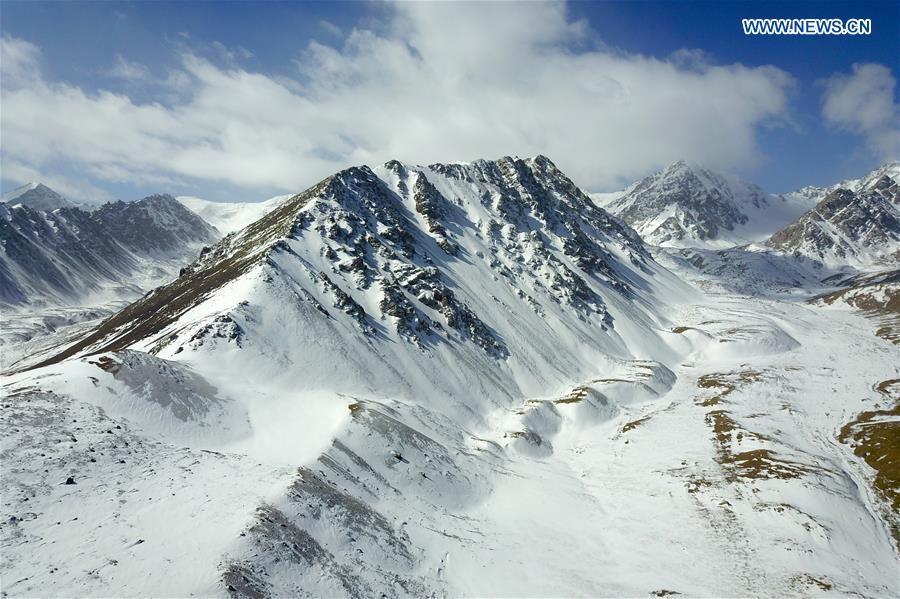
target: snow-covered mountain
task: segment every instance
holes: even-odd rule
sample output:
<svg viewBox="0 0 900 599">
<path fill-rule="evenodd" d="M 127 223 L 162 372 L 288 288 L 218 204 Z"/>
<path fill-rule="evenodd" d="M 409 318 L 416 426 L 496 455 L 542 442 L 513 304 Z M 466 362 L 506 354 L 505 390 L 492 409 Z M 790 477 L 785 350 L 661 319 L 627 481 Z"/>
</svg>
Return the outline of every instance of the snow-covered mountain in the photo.
<svg viewBox="0 0 900 599">
<path fill-rule="evenodd" d="M 90 212 L 77 207 L 65 206 L 48 211 L 34 209 L 21 203 L 12 206 L 0 202 L 0 280 L 2 287 L 0 301 L 9 306 L 74 304 L 111 293 L 134 297 L 171 276 L 205 245 L 220 238 L 215 229 L 168 195 L 155 195 L 133 202 L 108 203 Z"/>
<path fill-rule="evenodd" d="M 620 195 L 595 194 L 598 202 L 605 204 L 606 209 L 622 219 L 636 230 L 647 243 L 660 246 L 675 247 L 723 248 L 764 240 L 775 231 L 814 205 L 814 201 L 798 196 L 787 197 L 768 194 L 757 186 L 725 173 L 718 172 L 684 161 L 678 161 L 659 172 L 644 179 Z"/>
<path fill-rule="evenodd" d="M 648 299 L 657 286 L 678 290 L 678 283 L 650 259 L 639 237 L 596 206 L 547 159 L 541 156 L 527 161 L 508 159 L 417 168 L 393 161 L 373 171 L 365 167 L 348 169 L 281 203 L 266 216 L 207 251 L 174 282 L 156 290 L 111 319 L 90 336 L 67 350 L 68 356 L 86 350 L 134 347 L 162 356 L 224 353 L 215 363 L 227 363 L 236 344 L 246 348 L 238 357 L 243 364 L 250 355 L 303 355 L 302 376 L 321 382 L 346 381 L 346 392 L 360 392 L 360 384 L 400 396 L 408 395 L 412 379 L 429 380 L 434 389 L 457 389 L 468 369 L 497 371 L 481 384 L 495 396 L 561 382 L 575 373 L 593 369 L 602 355 L 653 355 L 652 331 L 659 327 L 659 314 Z M 583 349 L 562 378 L 554 366 L 546 371 L 533 365 L 534 355 L 551 355 L 562 347 L 582 347 L 589 340 L 594 350 Z M 359 347 L 351 359 L 364 376 L 347 378 L 344 347 Z M 257 365 L 275 377 L 284 371 L 282 362 Z M 314 359 L 299 347 L 319 346 Z M 528 363 L 517 363 L 527 347 Z M 640 288 L 644 301 L 634 301 Z M 421 351 L 432 357 L 422 363 Z"/>
<path fill-rule="evenodd" d="M 224 235 L 241 229 L 265 215 L 281 202 L 288 199 L 291 195 L 282 195 L 258 202 L 216 202 L 190 196 L 181 196 L 175 197 L 179 202 L 202 218 L 208 223 L 214 226 Z"/>
<path fill-rule="evenodd" d="M 869 175 L 827 193 L 815 207 L 772 235 L 766 245 L 784 252 L 809 257 L 831 266 L 866 266 L 874 264 L 897 264 L 900 260 L 900 171 L 896 163 L 878 169 Z"/>
<path fill-rule="evenodd" d="M 398 163 L 346 169 L 289 198 L 203 253 L 177 277 L 78 337 L 42 352 L 31 368 L 4 376 L 2 518 L 4 592 L 17 595 L 266 597 L 271 596 L 790 596 L 822 593 L 894 597 L 900 590 L 890 526 L 899 524 L 889 505 L 897 484 L 865 417 L 837 436 L 856 414 L 887 402 L 900 376 L 893 345 L 870 332 L 860 314 L 766 297 L 702 292 L 689 284 L 677 260 L 669 271 L 657 262 L 634 231 L 596 205 L 546 157 L 421 166 Z"/>
<path fill-rule="evenodd" d="M 73 207 L 76 205 L 42 183 L 37 182 L 33 182 L 22 186 L 3 195 L 1 201 L 13 207 L 24 206 L 37 211 L 51 211 L 58 208 Z"/>
</svg>

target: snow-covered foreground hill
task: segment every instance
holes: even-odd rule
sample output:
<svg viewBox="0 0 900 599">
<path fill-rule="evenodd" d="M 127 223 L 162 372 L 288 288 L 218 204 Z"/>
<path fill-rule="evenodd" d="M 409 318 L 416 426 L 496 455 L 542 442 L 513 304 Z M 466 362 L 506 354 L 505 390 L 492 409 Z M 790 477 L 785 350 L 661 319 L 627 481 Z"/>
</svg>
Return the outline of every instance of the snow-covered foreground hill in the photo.
<svg viewBox="0 0 900 599">
<path fill-rule="evenodd" d="M 527 399 L 488 411 L 482 425 L 464 428 L 415 402 L 297 390 L 292 397 L 271 397 L 259 388 L 259 414 L 231 410 L 223 395 L 175 366 L 126 354 L 98 356 L 47 368 L 38 379 L 21 376 L 7 380 L 3 418 L 5 590 L 9 595 L 265 595 L 347 595 L 443 593 L 456 596 L 642 596 L 663 590 L 702 596 L 813 594 L 890 596 L 898 594 L 897 561 L 880 500 L 869 487 L 870 469 L 837 439 L 838 430 L 858 412 L 886 406 L 891 400 L 878 384 L 900 377 L 897 347 L 877 337 L 860 314 L 765 300 L 709 297 L 700 304 L 679 306 L 668 342 L 683 354 L 667 366 L 643 360 L 608 365 L 570 392 Z M 159 385 L 188 378 L 189 398 L 130 387 L 129 371 L 160 368 Z M 248 423 L 266 425 L 271 446 L 234 441 Z"/>
<path fill-rule="evenodd" d="M 260 220 L 209 250 L 174 282 L 156 290 L 77 341 L 43 353 L 43 366 L 3 378 L 2 576 L 8 596 L 463 596 L 832 595 L 894 596 L 900 593 L 890 470 L 871 457 L 886 452 L 880 427 L 893 426 L 900 376 L 900 349 L 849 300 L 807 303 L 811 291 L 771 297 L 765 284 L 739 293 L 685 259 L 661 255 L 665 268 L 627 228 L 591 203 L 547 158 L 419 167 L 392 162 L 376 169 L 351 168 L 284 202 Z M 869 293 L 887 298 L 895 279 L 865 280 Z"/>
</svg>

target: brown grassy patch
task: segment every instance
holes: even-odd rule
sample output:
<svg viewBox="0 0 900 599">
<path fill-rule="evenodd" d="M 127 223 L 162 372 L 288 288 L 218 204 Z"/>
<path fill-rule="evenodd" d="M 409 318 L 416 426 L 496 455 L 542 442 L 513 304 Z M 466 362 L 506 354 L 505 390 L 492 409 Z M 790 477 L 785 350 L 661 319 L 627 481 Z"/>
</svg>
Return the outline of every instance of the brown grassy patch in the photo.
<svg viewBox="0 0 900 599">
<path fill-rule="evenodd" d="M 578 403 L 587 398 L 588 392 L 588 388 L 584 386 L 580 386 L 575 388 L 568 394 L 554 401 L 555 404 L 571 404 Z"/>
<path fill-rule="evenodd" d="M 883 326 L 877 328 L 875 334 L 880 337 L 885 339 L 896 345 L 900 345 L 900 326 L 894 324 Z"/>
<path fill-rule="evenodd" d="M 651 418 L 649 415 L 629 422 L 622 426 L 622 433 L 625 433 L 636 428 Z"/>
<path fill-rule="evenodd" d="M 725 455 L 720 461 L 723 465 L 730 466 L 728 479 L 731 483 L 741 478 L 748 479 L 795 479 L 812 472 L 811 468 L 779 458 L 775 453 L 767 449 L 754 450 Z"/>
<path fill-rule="evenodd" d="M 702 488 L 706 488 L 715 486 L 711 480 L 698 476 L 693 476 L 688 479 L 686 484 L 687 486 L 687 491 L 690 493 L 695 493 L 699 492 Z"/>
<path fill-rule="evenodd" d="M 737 427 L 735 422 L 725 410 L 716 410 L 708 413 L 706 417 L 707 424 L 711 426 L 714 435 L 718 444 L 722 445 L 730 443 L 732 433 Z"/>
<path fill-rule="evenodd" d="M 812 472 L 812 468 L 783 459 L 770 449 L 761 448 L 745 451 L 735 451 L 734 444 L 739 444 L 745 439 L 763 442 L 772 441 L 768 436 L 741 428 L 725 410 L 713 410 L 706 415 L 706 422 L 712 429 L 717 449 L 716 460 L 725 470 L 727 482 L 735 482 L 742 479 L 795 479 Z"/>
<path fill-rule="evenodd" d="M 717 405 L 740 386 L 761 380 L 762 376 L 760 372 L 752 370 L 746 370 L 729 373 L 714 373 L 701 376 L 698 380 L 698 386 L 703 389 L 718 389 L 719 393 L 711 397 L 696 401 L 697 404 L 705 407 L 709 407 Z"/>
<path fill-rule="evenodd" d="M 900 379 L 889 379 L 879 383 L 875 386 L 875 390 L 888 397 L 900 401 Z"/>
<path fill-rule="evenodd" d="M 817 587 L 822 591 L 829 591 L 833 589 L 833 585 L 824 579 L 814 577 L 808 574 L 801 574 L 790 577 L 791 586 Z"/>
</svg>

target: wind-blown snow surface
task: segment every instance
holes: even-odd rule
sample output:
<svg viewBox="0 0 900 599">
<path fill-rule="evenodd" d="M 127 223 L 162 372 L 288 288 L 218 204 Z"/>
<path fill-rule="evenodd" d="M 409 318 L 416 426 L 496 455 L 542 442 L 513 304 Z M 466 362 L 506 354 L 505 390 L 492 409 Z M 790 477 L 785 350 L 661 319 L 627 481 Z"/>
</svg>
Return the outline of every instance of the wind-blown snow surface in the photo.
<svg viewBox="0 0 900 599">
<path fill-rule="evenodd" d="M 223 235 L 240 230 L 265 215 L 281 202 L 289 198 L 289 195 L 282 195 L 258 202 L 215 202 L 190 196 L 177 196 L 176 200 L 193 212 L 200 216 L 203 220 L 217 228 Z"/>
<path fill-rule="evenodd" d="M 19 595 L 424 596 L 635 596 L 649 593 L 734 596 L 826 593 L 889 596 L 899 593 L 896 556 L 880 499 L 868 489 L 869 467 L 836 439 L 836 431 L 855 414 L 886 400 L 872 385 L 900 376 L 897 348 L 874 334 L 860 314 L 785 301 L 702 293 L 656 263 L 630 231 L 598 209 L 543 157 L 415 168 L 393 162 L 377 169 L 348 169 L 293 198 L 207 253 L 175 282 L 149 295 L 40 368 L 6 377 L 2 417 L 4 592 Z"/>
</svg>

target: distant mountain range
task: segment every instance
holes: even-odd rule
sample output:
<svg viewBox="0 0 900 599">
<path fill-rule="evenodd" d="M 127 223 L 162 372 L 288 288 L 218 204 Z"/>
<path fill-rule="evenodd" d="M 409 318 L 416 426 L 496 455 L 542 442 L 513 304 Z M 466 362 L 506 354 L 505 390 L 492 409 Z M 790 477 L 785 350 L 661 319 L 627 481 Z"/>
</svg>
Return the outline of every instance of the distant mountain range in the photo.
<svg viewBox="0 0 900 599">
<path fill-rule="evenodd" d="M 897 184 L 900 179 L 900 163 L 889 163 L 858 179 L 845 181 L 831 187 L 806 187 L 795 192 L 779 195 L 767 194 L 758 187 L 729 175 L 680 161 L 617 194 L 594 194 L 597 201 L 634 228 L 647 243 L 664 247 L 710 249 L 723 249 L 753 243 L 764 243 L 773 249 L 814 259 L 833 267 L 860 266 L 896 258 L 897 240 L 900 235 Z"/>
<path fill-rule="evenodd" d="M 846 189 L 854 193 L 864 189 L 869 189 L 879 180 L 886 176 L 894 181 L 900 181 L 900 161 L 891 161 L 876 168 L 860 178 L 845 180 L 833 185 L 823 187 L 815 186 L 807 186 L 784 195 L 791 196 L 800 196 L 817 203 L 823 199 L 829 194 L 839 189 Z"/>
<path fill-rule="evenodd" d="M 860 178 L 825 187 L 809 187 L 776 196 L 736 177 L 681 160 L 617 193 L 590 196 L 599 209 L 620 218 L 650 245 L 676 248 L 725 249 L 757 242 L 777 251 L 812 259 L 834 268 L 855 267 L 897 259 L 900 215 L 897 197 L 900 163 L 887 164 Z M 253 223 L 292 197 L 280 196 L 261 202 L 230 203 L 212 202 L 193 197 L 152 196 L 132 203 L 118 202 L 88 208 L 74 204 L 42 183 L 30 183 L 2 196 L 0 238 L 5 245 L 0 264 L 4 287 L 0 301 L 12 305 L 33 301 L 49 305 L 77 302 L 104 289 L 114 288 L 131 297 L 175 274 L 201 247 Z"/>
<path fill-rule="evenodd" d="M 723 248 L 764 240 L 775 231 L 813 206 L 815 202 L 809 198 L 780 196 L 767 193 L 754 184 L 743 181 L 732 175 L 715 171 L 683 161 L 679 161 L 633 185 L 619 197 L 606 204 L 606 209 L 621 218 L 638 232 L 647 243 L 660 246 L 684 247 Z"/>
<path fill-rule="evenodd" d="M 216 230 L 169 195 L 154 195 L 132 202 L 111 202 L 89 211 L 73 205 L 44 185 L 37 184 L 12 197 L 13 204 L 0 203 L 0 301 L 10 306 L 94 303 L 111 296 L 133 297 L 175 275 L 180 267 L 194 257 L 203 245 L 215 242 L 220 236 Z"/>
</svg>

